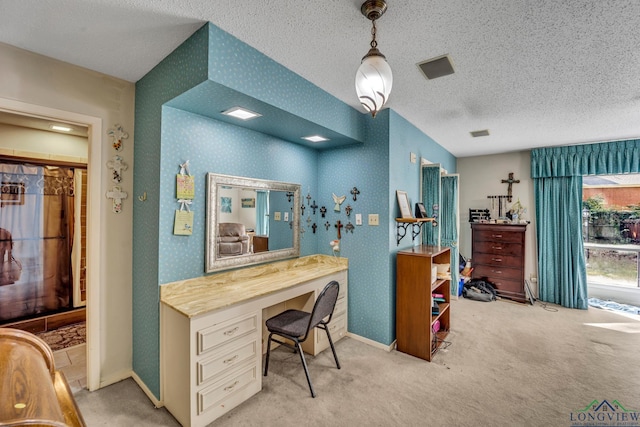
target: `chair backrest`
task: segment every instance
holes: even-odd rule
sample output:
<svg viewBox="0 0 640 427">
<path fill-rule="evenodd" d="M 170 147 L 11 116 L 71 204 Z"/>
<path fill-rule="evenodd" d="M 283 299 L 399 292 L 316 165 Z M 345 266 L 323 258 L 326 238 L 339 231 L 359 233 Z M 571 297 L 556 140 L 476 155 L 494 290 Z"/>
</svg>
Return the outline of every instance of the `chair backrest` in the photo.
<svg viewBox="0 0 640 427">
<path fill-rule="evenodd" d="M 332 281 L 327 284 L 318 297 L 311 312 L 310 321 L 305 338 L 310 331 L 318 325 L 327 317 L 326 323 L 329 323 L 331 319 L 339 293 L 339 283 L 336 281 Z"/>
</svg>

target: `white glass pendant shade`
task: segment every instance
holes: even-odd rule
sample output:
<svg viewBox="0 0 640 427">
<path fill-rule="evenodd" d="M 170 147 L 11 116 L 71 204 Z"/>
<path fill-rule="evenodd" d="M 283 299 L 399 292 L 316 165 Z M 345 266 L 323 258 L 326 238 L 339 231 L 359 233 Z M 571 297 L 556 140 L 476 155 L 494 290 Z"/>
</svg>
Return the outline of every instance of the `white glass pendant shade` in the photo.
<svg viewBox="0 0 640 427">
<path fill-rule="evenodd" d="M 388 100 L 392 87 L 392 71 L 384 56 L 376 55 L 366 55 L 356 73 L 355 84 L 357 95 L 362 105 L 367 112 L 371 113 L 373 118 L 380 111 Z"/>
</svg>

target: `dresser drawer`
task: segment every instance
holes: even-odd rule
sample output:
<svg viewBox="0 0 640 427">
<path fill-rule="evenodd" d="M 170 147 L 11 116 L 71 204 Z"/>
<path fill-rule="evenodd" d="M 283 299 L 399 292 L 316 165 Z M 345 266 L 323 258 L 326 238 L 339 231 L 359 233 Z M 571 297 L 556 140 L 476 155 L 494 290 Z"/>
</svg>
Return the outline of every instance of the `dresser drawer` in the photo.
<svg viewBox="0 0 640 427">
<path fill-rule="evenodd" d="M 523 240 L 523 233 L 515 232 L 507 230 L 474 230 L 474 240 L 477 241 L 506 242 L 521 243 Z"/>
<path fill-rule="evenodd" d="M 257 331 L 258 323 L 258 318 L 256 313 L 239 317 L 197 331 L 197 355 L 205 353 L 223 345 L 228 342 L 236 338 L 249 333 Z"/>
<path fill-rule="evenodd" d="M 487 277 L 489 281 L 493 282 L 502 279 L 506 279 L 523 280 L 523 270 L 520 268 L 504 268 L 485 265 L 481 265 L 475 264 L 475 266 L 472 275 L 474 278 L 478 278 Z"/>
<path fill-rule="evenodd" d="M 511 280 L 499 278 L 500 279 L 495 279 L 491 282 L 495 285 L 495 289 L 499 292 L 504 292 L 520 294 L 524 294 L 524 290 L 523 288 L 522 281 L 516 280 Z"/>
<path fill-rule="evenodd" d="M 258 339 L 256 335 L 246 337 L 249 339 L 241 339 L 233 342 L 223 347 L 213 355 L 196 363 L 197 380 L 196 383 L 199 386 L 209 381 L 213 380 L 219 375 L 232 368 L 249 360 L 257 360 L 258 352 Z"/>
<path fill-rule="evenodd" d="M 499 254 L 489 254 L 481 253 L 476 255 L 473 259 L 473 264 L 488 265 L 496 267 L 503 267 L 520 268 L 522 264 L 522 258 L 518 256 L 510 256 Z"/>
<path fill-rule="evenodd" d="M 221 411 L 226 412 L 228 408 L 237 405 L 236 401 L 239 402 L 243 401 L 260 390 L 260 380 L 258 370 L 258 365 L 253 364 L 240 368 L 230 375 L 208 387 L 204 388 L 196 393 L 197 410 L 197 414 L 200 415 L 208 411 L 214 411 L 217 409 Z"/>
<path fill-rule="evenodd" d="M 503 255 L 507 255 L 511 256 L 515 255 L 518 256 L 524 253 L 522 244 L 518 243 L 514 243 L 495 241 L 473 241 L 473 251 L 476 253 L 482 253 Z"/>
</svg>

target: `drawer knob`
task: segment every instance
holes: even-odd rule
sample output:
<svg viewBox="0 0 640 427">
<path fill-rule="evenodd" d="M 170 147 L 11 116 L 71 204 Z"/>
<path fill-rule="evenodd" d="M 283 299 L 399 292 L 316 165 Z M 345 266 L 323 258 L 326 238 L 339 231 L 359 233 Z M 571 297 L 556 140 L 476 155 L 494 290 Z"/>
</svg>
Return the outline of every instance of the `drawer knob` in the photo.
<svg viewBox="0 0 640 427">
<path fill-rule="evenodd" d="M 500 234 L 493 234 L 492 237 L 495 238 L 502 238 L 502 235 Z"/>
<path fill-rule="evenodd" d="M 224 334 L 226 336 L 230 336 L 234 334 L 238 331 L 239 327 L 236 327 L 230 330 L 225 331 Z"/>
<path fill-rule="evenodd" d="M 234 356 L 223 361 L 224 364 L 228 364 L 233 362 L 237 359 L 238 359 L 238 354 L 234 355 Z"/>
<path fill-rule="evenodd" d="M 497 274 L 501 274 L 502 272 L 499 270 L 492 270 L 493 273 Z"/>
<path fill-rule="evenodd" d="M 492 249 L 498 250 L 502 250 L 502 247 L 500 246 L 492 246 Z"/>
<path fill-rule="evenodd" d="M 492 261 L 497 262 L 502 262 L 502 259 L 498 258 L 492 258 Z"/>
<path fill-rule="evenodd" d="M 224 390 L 225 392 L 233 390 L 233 389 L 239 382 L 237 379 L 234 383 L 224 388 Z"/>
</svg>

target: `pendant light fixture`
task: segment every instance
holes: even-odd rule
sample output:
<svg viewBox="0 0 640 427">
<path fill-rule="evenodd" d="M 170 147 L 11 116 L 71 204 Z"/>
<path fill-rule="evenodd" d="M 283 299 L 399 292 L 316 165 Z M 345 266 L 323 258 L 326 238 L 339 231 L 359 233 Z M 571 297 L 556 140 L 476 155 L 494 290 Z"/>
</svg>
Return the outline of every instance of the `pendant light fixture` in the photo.
<svg viewBox="0 0 640 427">
<path fill-rule="evenodd" d="M 380 111 L 387 101 L 392 88 L 392 71 L 386 60 L 385 56 L 377 49 L 376 32 L 376 20 L 384 14 L 387 8 L 387 3 L 383 0 L 367 0 L 362 4 L 361 9 L 362 14 L 372 21 L 372 40 L 370 44 L 371 48 L 363 58 L 360 67 L 358 68 L 355 80 L 356 92 L 363 107 L 375 118 L 376 114 Z"/>
</svg>

